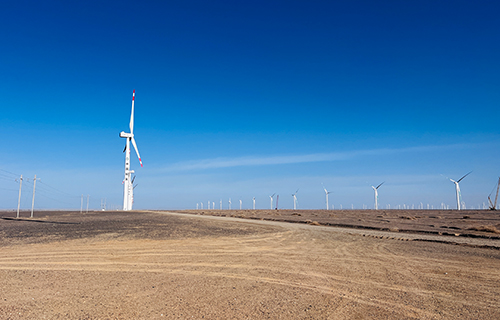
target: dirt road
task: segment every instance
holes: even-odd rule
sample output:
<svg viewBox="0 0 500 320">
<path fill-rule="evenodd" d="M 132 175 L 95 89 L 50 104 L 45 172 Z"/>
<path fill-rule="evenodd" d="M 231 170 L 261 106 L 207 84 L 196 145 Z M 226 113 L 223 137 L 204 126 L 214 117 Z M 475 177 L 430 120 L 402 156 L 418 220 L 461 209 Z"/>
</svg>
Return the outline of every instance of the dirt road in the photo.
<svg viewBox="0 0 500 320">
<path fill-rule="evenodd" d="M 48 213 L 34 221 L 9 220 L 5 215 L 0 224 L 0 319 L 300 319 L 500 319 L 500 250 L 365 235 L 308 225 L 204 217 L 200 216 L 142 212 L 98 212 L 85 215 L 77 213 Z"/>
</svg>

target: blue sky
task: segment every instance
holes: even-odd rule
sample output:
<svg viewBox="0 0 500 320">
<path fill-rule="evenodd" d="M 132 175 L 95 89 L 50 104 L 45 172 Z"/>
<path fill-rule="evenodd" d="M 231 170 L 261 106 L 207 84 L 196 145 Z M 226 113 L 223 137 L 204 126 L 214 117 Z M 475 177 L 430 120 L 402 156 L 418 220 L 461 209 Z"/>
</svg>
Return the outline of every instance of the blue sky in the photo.
<svg viewBox="0 0 500 320">
<path fill-rule="evenodd" d="M 134 209 L 170 209 L 195 208 L 197 203 L 232 199 L 234 209 L 241 198 L 246 209 L 255 195 L 258 208 L 268 208 L 270 194 L 280 194 L 280 208 L 291 208 L 296 188 L 299 208 L 322 208 L 326 205 L 322 183 L 330 192 L 330 204 L 340 207 L 373 208 L 373 186 L 386 181 L 379 191 L 380 207 L 427 204 L 454 206 L 454 186 L 445 176 L 456 179 L 473 169 L 473 173 L 460 183 L 466 206 L 482 206 L 500 174 L 500 138 L 498 105 L 500 100 L 499 23 L 500 4 L 494 1 L 169 1 L 120 2 L 15 1 L 3 5 L 0 93 L 2 97 L 1 120 L 0 209 L 17 207 L 17 175 L 41 177 L 35 208 L 80 208 L 81 194 L 90 195 L 90 208 L 98 208 L 105 197 L 109 207 L 121 207 L 124 154 L 119 132 L 128 129 L 132 89 L 136 90 L 135 135 L 145 168 L 133 157 L 132 167 L 137 172 Z M 21 208 L 31 207 L 31 181 L 25 181 Z"/>
</svg>

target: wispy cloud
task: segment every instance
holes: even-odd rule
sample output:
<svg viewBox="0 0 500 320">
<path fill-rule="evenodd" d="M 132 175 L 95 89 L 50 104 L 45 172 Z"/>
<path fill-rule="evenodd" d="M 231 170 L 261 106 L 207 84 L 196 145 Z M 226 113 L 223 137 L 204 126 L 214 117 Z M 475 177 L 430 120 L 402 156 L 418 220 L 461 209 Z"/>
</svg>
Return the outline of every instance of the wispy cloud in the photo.
<svg viewBox="0 0 500 320">
<path fill-rule="evenodd" d="M 394 149 L 388 148 L 365 150 L 358 150 L 342 152 L 323 153 L 319 153 L 296 155 L 258 156 L 249 156 L 229 158 L 220 158 L 204 159 L 189 161 L 175 163 L 163 168 L 164 172 L 189 171 L 213 169 L 246 166 L 261 166 L 268 165 L 291 164 L 320 162 L 337 161 L 346 160 L 366 156 L 379 156 L 403 153 L 416 152 L 426 152 L 461 147 L 465 145 L 447 145 L 445 146 L 428 146 L 414 147 Z"/>
</svg>

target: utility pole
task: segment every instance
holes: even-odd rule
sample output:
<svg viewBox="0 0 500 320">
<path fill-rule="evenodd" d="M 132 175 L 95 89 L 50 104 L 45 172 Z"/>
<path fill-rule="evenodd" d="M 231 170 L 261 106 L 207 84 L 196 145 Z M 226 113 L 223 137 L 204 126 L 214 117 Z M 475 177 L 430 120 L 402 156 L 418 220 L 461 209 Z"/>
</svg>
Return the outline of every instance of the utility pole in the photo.
<svg viewBox="0 0 500 320">
<path fill-rule="evenodd" d="M 36 173 L 34 176 L 34 181 L 33 179 L 34 184 L 33 191 L 32 203 L 31 214 L 31 218 L 33 218 L 34 204 L 35 198 L 36 182 L 37 178 L 36 177 Z"/>
<path fill-rule="evenodd" d="M 20 179 L 19 195 L 18 199 L 17 216 L 18 219 L 19 217 L 20 204 L 21 196 L 21 191 L 23 178 L 21 174 Z"/>
<path fill-rule="evenodd" d="M 104 198 L 101 198 L 101 211 L 106 211 L 106 200 L 108 199 Z"/>
</svg>

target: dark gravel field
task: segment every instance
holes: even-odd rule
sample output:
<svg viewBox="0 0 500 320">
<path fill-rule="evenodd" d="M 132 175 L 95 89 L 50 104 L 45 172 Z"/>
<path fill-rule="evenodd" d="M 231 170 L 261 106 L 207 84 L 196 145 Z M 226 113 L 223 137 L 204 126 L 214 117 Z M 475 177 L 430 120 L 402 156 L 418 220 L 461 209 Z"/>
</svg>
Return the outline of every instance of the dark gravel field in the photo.
<svg viewBox="0 0 500 320">
<path fill-rule="evenodd" d="M 260 227 L 244 226 L 240 224 L 228 223 L 222 227 L 210 221 L 201 222 L 179 216 L 169 216 L 161 215 L 155 212 L 125 211 L 98 211 L 85 213 L 58 211 L 49 211 L 35 212 L 34 218 L 29 218 L 30 212 L 22 212 L 19 219 L 16 219 L 16 212 L 0 211 L 0 246 L 19 243 L 37 243 L 78 239 L 86 239 L 106 235 L 107 239 L 118 238 L 153 239 L 157 240 L 168 239 L 178 239 L 194 237 L 210 237 L 242 235 L 266 231 Z"/>
</svg>

